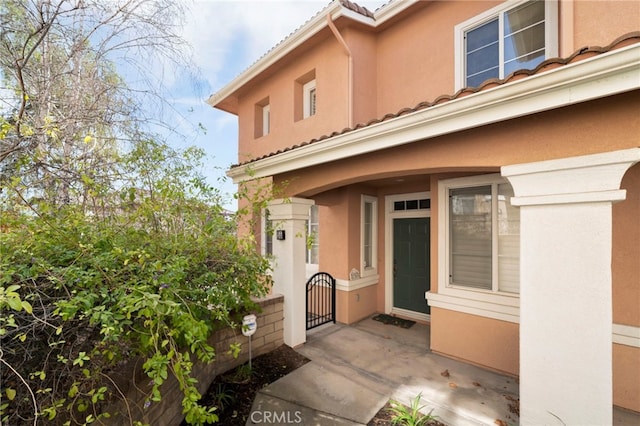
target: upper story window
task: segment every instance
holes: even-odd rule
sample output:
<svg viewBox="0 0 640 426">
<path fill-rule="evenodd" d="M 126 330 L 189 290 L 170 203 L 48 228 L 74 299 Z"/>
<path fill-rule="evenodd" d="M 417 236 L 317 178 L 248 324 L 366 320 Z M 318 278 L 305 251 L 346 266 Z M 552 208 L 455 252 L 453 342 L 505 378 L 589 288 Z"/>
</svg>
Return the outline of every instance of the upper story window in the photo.
<svg viewBox="0 0 640 426">
<path fill-rule="evenodd" d="M 316 81 L 312 80 L 303 86 L 303 118 L 307 118 L 316 114 Z"/>
<path fill-rule="evenodd" d="M 268 135 L 270 132 L 270 107 L 269 98 L 267 97 L 262 100 L 255 105 L 254 112 L 254 137 L 257 138 Z"/>
<path fill-rule="evenodd" d="M 317 94 L 316 85 L 316 74 L 314 69 L 297 78 L 294 83 L 294 121 L 299 121 L 310 117 L 316 114 L 317 110 L 316 105 Z"/>
<path fill-rule="evenodd" d="M 556 1 L 531 0 L 527 1 L 505 1 L 504 3 L 455 27 L 456 51 L 456 90 L 465 87 L 476 87 L 486 80 L 492 78 L 502 78 L 519 69 L 532 69 L 548 58 L 557 56 L 558 48 L 558 6 Z"/>
<path fill-rule="evenodd" d="M 263 121 L 262 126 L 262 130 L 263 136 L 269 134 L 270 130 L 270 105 L 268 104 L 262 107 L 262 117 Z"/>
</svg>

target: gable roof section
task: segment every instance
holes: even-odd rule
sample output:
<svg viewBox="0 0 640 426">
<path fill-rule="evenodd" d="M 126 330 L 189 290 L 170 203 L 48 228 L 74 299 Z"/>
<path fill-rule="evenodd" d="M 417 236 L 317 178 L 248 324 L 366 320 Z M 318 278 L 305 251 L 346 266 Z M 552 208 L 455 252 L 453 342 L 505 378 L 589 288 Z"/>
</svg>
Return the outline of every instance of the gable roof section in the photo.
<svg viewBox="0 0 640 426">
<path fill-rule="evenodd" d="M 344 17 L 352 21 L 374 28 L 384 23 L 421 0 L 391 0 L 382 6 L 374 13 L 350 0 L 333 0 L 323 9 L 271 49 L 228 84 L 212 95 L 207 99 L 207 103 L 212 106 L 236 115 L 237 101 L 234 96 L 237 91 L 314 36 L 327 27 L 327 16 L 330 16 L 332 21 Z"/>
<path fill-rule="evenodd" d="M 488 80 L 477 88 L 464 88 L 452 95 L 443 95 L 431 102 L 422 102 L 414 107 L 405 108 L 393 114 L 319 137 L 232 167 L 226 174 L 236 183 L 251 179 L 270 176 L 328 162 L 346 158 L 471 128 L 633 90 L 640 89 L 640 32 L 633 32 L 619 38 L 606 47 L 585 47 L 566 58 L 555 58 L 546 60 L 534 69 L 516 71 L 505 78 Z"/>
</svg>

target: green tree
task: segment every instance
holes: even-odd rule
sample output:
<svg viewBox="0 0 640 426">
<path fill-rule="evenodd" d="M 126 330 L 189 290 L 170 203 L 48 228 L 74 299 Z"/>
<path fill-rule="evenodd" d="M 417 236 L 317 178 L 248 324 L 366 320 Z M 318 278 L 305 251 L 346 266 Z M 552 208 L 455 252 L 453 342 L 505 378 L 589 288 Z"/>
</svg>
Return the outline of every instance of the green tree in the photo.
<svg viewBox="0 0 640 426">
<path fill-rule="evenodd" d="M 0 318 L 0 422 L 7 424 L 90 424 L 111 415 L 106 407 L 121 396 L 116 375 L 123 361 L 138 357 L 153 385 L 147 399 L 150 405 L 162 398 L 161 384 L 173 375 L 183 393 L 182 408 L 188 422 L 198 424 L 217 421 L 215 409 L 201 406 L 191 371 L 194 361 L 214 362 L 216 352 L 206 341 L 215 328 L 238 325 L 235 316 L 255 307 L 250 297 L 264 295 L 269 287 L 268 262 L 256 254 L 251 240 L 238 240 L 235 221 L 221 207 L 220 194 L 199 175 L 205 155 L 199 149 L 174 150 L 150 131 L 155 116 L 144 108 L 149 98 L 161 101 L 152 72 L 141 89 L 128 87 L 113 64 L 128 59 L 131 72 L 149 62 L 156 65 L 189 63 L 182 54 L 186 49 L 175 34 L 182 6 L 173 0 L 6 0 L 0 3 L 0 75 Z"/>
<path fill-rule="evenodd" d="M 118 179 L 117 167 L 120 151 L 146 137 L 150 127 L 161 123 L 154 111 L 160 110 L 162 82 L 154 70 L 176 63 L 190 70 L 189 48 L 177 34 L 183 13 L 181 2 L 171 0 L 4 0 L 0 6 L 0 73 L 2 80 L 0 97 L 0 186 L 12 186 L 25 198 L 35 203 L 42 200 L 55 205 L 91 203 L 94 192 Z M 117 72 L 116 63 L 126 66 L 129 81 L 137 81 L 134 86 L 128 85 Z"/>
<path fill-rule="evenodd" d="M 179 153 L 153 141 L 142 141 L 121 160 L 134 180 L 122 184 L 119 192 L 109 193 L 102 198 L 110 214 L 94 215 L 73 204 L 53 209 L 42 202 L 36 214 L 22 214 L 5 210 L 2 217 L 0 240 L 0 351 L 3 403 L 0 407 L 0 419 L 8 424 L 33 424 L 38 418 L 53 424 L 86 424 L 110 415 L 105 407 L 119 396 L 117 373 L 121 362 L 139 356 L 153 386 L 148 399 L 150 405 L 162 398 L 161 385 L 171 375 L 177 379 L 184 396 L 182 403 L 187 420 L 195 425 L 217 420 L 214 409 L 201 406 L 191 371 L 194 361 L 214 362 L 216 352 L 206 341 L 214 329 L 225 326 L 239 326 L 236 316 L 256 308 L 250 297 L 264 295 L 269 287 L 268 261 L 257 255 L 251 243 L 236 238 L 235 226 L 217 202 L 218 194 L 190 171 L 198 166 L 202 153 L 194 149 Z"/>
</svg>

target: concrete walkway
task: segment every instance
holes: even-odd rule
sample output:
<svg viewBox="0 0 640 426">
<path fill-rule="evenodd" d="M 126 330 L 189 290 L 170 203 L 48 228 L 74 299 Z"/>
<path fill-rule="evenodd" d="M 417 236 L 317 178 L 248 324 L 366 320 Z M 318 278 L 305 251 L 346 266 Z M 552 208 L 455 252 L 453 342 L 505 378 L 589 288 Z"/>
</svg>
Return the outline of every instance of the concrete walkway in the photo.
<svg viewBox="0 0 640 426">
<path fill-rule="evenodd" d="M 407 329 L 367 319 L 352 326 L 328 325 L 308 335 L 306 344 L 297 350 L 312 361 L 261 390 L 255 398 L 247 425 L 262 424 L 278 425 L 299 424 L 307 426 L 340 425 L 366 425 L 390 398 L 409 406 L 418 393 L 422 395 L 421 404 L 425 406 L 423 412 L 435 415 L 445 424 L 458 426 L 475 425 L 516 425 L 520 422 L 516 411 L 519 387 L 516 379 L 433 354 L 429 350 L 429 327 L 418 323 Z M 614 425 L 639 424 L 637 416 L 615 410 Z"/>
</svg>

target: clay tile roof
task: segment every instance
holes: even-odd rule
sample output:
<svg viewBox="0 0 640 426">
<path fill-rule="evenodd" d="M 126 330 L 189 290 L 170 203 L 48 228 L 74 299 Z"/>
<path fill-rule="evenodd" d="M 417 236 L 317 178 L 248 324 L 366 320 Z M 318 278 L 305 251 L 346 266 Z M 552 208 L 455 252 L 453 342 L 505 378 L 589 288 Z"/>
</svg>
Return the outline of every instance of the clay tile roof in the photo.
<svg viewBox="0 0 640 426">
<path fill-rule="evenodd" d="M 359 123 L 351 128 L 345 128 L 340 131 L 335 131 L 327 135 L 323 135 L 305 142 L 282 149 L 232 166 L 232 168 L 245 165 L 286 152 L 290 151 L 299 147 L 319 142 L 382 122 L 457 99 L 475 93 L 483 91 L 560 67 L 583 60 L 634 44 L 640 43 L 640 31 L 635 31 L 621 36 L 605 47 L 597 46 L 582 47 L 567 58 L 551 58 L 544 61 L 532 70 L 523 69 L 514 71 L 503 79 L 494 78 L 487 80 L 477 87 L 466 87 L 459 90 L 453 95 L 443 94 L 431 102 L 423 101 L 413 107 L 405 107 L 394 113 L 388 113 L 380 118 L 375 118 L 365 123 Z M 347 0 L 340 0 L 344 7 L 360 7 Z M 345 6 L 346 3 L 353 6 Z M 370 13 L 364 8 L 360 8 Z"/>
<path fill-rule="evenodd" d="M 340 0 L 341 5 L 346 8 L 353 11 L 370 18 L 374 18 L 374 14 L 370 11 L 368 9 L 348 0 Z"/>
</svg>

